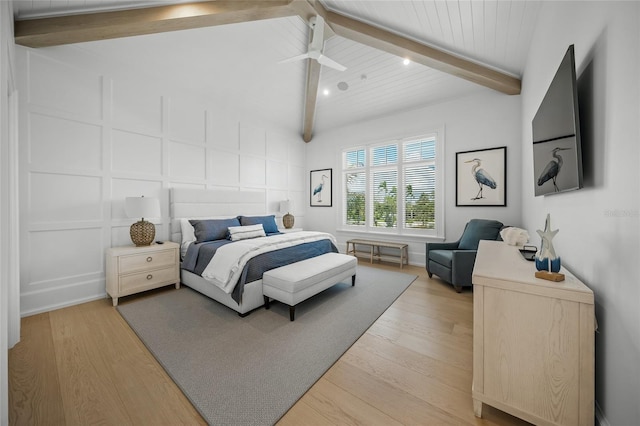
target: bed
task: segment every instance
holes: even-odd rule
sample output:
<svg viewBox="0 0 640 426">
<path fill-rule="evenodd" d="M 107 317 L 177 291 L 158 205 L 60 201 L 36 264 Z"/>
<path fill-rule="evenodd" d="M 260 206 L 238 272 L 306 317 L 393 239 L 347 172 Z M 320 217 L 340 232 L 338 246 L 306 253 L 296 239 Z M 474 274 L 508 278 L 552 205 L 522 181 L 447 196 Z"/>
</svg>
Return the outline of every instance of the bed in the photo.
<svg viewBox="0 0 640 426">
<path fill-rule="evenodd" d="M 226 245 L 227 241 L 219 242 L 230 252 L 240 252 L 243 245 L 253 253 L 244 255 L 246 263 L 239 263 L 243 270 L 239 281 L 243 283 L 239 292 L 233 285 L 234 292 L 227 286 L 223 288 L 222 283 L 214 284 L 210 281 L 216 277 L 216 267 L 206 269 L 210 276 L 209 281 L 194 271 L 193 254 L 196 245 L 204 246 L 208 243 L 191 244 L 193 228 L 185 225 L 199 219 L 203 223 L 222 223 L 226 220 L 242 217 L 250 219 L 266 217 L 266 196 L 264 191 L 248 191 L 210 190 L 183 188 L 174 188 L 170 190 L 171 240 L 181 244 L 181 283 L 238 312 L 241 316 L 245 316 L 253 310 L 264 305 L 261 276 L 260 271 L 306 259 L 313 256 L 332 251 L 337 252 L 334 238 L 330 234 L 306 232 L 277 235 L 271 237 L 233 242 Z M 234 225 L 233 230 L 239 231 L 251 228 L 243 226 L 238 229 Z M 269 260 L 269 252 L 274 253 L 273 260 Z M 196 270 L 202 273 L 202 264 Z M 201 233 L 206 228 L 197 228 Z M 265 225 L 264 230 L 271 230 Z M 208 244 L 216 245 L 216 241 Z M 242 282 L 243 277 L 248 281 Z M 252 251 L 257 250 L 257 255 Z"/>
</svg>

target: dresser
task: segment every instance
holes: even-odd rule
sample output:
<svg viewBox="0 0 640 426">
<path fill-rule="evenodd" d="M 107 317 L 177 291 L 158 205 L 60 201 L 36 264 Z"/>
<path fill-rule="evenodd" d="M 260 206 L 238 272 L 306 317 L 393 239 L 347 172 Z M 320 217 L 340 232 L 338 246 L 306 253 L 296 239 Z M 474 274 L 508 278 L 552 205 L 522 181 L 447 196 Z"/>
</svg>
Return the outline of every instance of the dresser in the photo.
<svg viewBox="0 0 640 426">
<path fill-rule="evenodd" d="M 472 277 L 474 302 L 473 377 L 472 393 L 475 416 L 481 417 L 484 403 L 535 424 L 546 425 L 594 425 L 594 340 L 595 324 L 593 292 L 566 269 L 560 270 L 566 277 L 564 281 L 554 282 L 536 278 L 534 262 L 525 260 L 516 247 L 497 241 L 480 241 Z"/>
<path fill-rule="evenodd" d="M 149 246 L 138 247 L 134 246 L 113 247 L 108 249 L 106 255 L 106 292 L 113 300 L 113 306 L 117 306 L 118 298 L 175 283 L 176 290 L 180 285 L 179 258 L 179 244 L 172 242 L 166 242 L 162 244 L 153 244 Z"/>
</svg>

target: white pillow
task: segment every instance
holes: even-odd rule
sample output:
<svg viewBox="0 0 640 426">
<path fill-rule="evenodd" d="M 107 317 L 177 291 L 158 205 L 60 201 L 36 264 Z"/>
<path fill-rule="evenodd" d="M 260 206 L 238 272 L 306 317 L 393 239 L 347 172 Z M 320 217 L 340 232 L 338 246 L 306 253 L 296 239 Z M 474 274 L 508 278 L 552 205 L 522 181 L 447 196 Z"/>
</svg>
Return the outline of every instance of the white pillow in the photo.
<svg viewBox="0 0 640 426">
<path fill-rule="evenodd" d="M 266 235 L 264 228 L 262 224 L 255 224 L 257 225 L 236 226 L 228 228 L 231 241 L 237 241 L 245 239 L 255 238 L 260 237 L 265 237 Z"/>
</svg>

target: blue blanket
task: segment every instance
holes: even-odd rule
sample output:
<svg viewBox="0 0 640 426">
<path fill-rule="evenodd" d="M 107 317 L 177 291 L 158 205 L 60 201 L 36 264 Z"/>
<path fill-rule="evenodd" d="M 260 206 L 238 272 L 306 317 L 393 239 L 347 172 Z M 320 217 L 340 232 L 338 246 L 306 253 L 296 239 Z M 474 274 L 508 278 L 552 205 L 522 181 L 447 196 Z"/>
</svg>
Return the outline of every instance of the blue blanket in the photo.
<svg viewBox="0 0 640 426">
<path fill-rule="evenodd" d="M 262 278 L 263 273 L 269 270 L 331 252 L 337 253 L 339 251 L 329 239 L 305 243 L 260 254 L 249 260 L 243 270 L 237 284 L 231 294 L 232 298 L 240 305 L 245 284 Z M 196 274 L 201 275 L 219 247 L 233 242 L 227 240 L 219 240 L 203 243 L 191 243 L 182 262 L 181 268 Z"/>
</svg>

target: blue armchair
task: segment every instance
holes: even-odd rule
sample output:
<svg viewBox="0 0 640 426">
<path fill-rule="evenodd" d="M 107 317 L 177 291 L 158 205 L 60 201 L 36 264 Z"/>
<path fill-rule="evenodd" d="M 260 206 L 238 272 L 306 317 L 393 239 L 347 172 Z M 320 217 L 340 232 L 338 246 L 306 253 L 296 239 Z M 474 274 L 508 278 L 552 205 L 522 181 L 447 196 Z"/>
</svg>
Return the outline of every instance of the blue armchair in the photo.
<svg viewBox="0 0 640 426">
<path fill-rule="evenodd" d="M 500 240 L 500 231 L 504 225 L 500 222 L 494 220 L 472 219 L 466 225 L 462 235 L 458 241 L 446 243 L 426 243 L 426 269 L 430 278 L 434 273 L 445 281 L 453 285 L 456 292 L 461 292 L 463 287 L 472 285 L 472 273 L 480 240 Z"/>
</svg>

